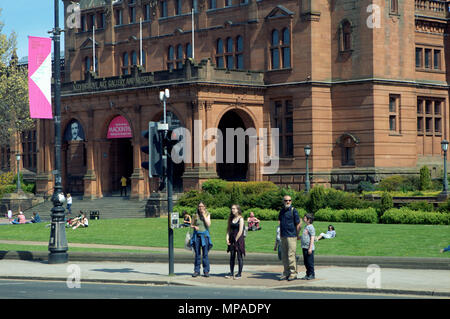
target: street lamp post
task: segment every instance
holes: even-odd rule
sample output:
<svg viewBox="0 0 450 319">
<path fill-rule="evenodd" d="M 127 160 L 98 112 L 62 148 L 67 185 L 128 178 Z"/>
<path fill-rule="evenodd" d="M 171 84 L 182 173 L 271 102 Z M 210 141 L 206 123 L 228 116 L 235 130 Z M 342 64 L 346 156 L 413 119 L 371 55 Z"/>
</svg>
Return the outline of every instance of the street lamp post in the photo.
<svg viewBox="0 0 450 319">
<path fill-rule="evenodd" d="M 64 216 L 65 218 L 65 210 L 63 206 L 65 199 L 62 189 L 61 176 L 61 87 L 60 51 L 60 40 L 61 30 L 59 27 L 59 0 L 54 0 L 54 15 L 55 27 L 52 32 L 53 36 L 54 46 L 54 93 L 55 115 L 54 130 L 55 128 L 55 168 L 53 172 L 55 177 L 54 192 L 52 197 L 53 207 L 51 210 L 51 221 L 50 238 L 48 247 L 49 253 L 48 260 L 49 264 L 59 264 L 68 262 L 68 256 L 67 252 L 68 248 L 66 237 Z"/>
<path fill-rule="evenodd" d="M 17 192 L 18 194 L 21 190 L 20 175 L 20 162 L 21 156 L 18 152 L 16 155 L 17 167 Z"/>
<path fill-rule="evenodd" d="M 310 190 L 310 186 L 309 169 L 309 158 L 311 151 L 311 147 L 308 145 L 307 144 L 304 148 L 306 159 L 306 167 L 305 184 L 306 191 L 308 194 Z"/>
<path fill-rule="evenodd" d="M 172 227 L 171 222 L 171 215 L 173 211 L 173 186 L 172 161 L 168 153 L 167 143 L 165 141 L 171 137 L 167 135 L 169 130 L 169 126 L 167 122 L 167 101 L 170 97 L 170 93 L 169 89 L 165 89 L 164 91 L 160 91 L 160 100 L 163 104 L 163 123 L 158 130 L 162 133 L 162 139 L 164 147 L 163 154 L 164 176 L 166 184 L 167 190 L 168 214 L 168 242 L 169 264 L 169 275 L 174 275 L 174 236 Z"/>
<path fill-rule="evenodd" d="M 449 142 L 448 141 L 444 139 L 441 143 L 441 146 L 444 153 L 444 167 L 443 186 L 443 190 L 440 194 L 440 198 L 441 197 L 446 199 L 448 196 L 449 195 L 448 191 L 448 187 L 447 168 L 447 154 Z"/>
</svg>

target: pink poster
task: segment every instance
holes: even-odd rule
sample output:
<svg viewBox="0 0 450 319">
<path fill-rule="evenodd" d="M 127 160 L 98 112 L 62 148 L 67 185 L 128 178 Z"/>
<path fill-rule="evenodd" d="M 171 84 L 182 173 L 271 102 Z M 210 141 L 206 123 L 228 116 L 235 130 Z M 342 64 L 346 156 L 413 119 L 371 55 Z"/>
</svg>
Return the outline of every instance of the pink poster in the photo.
<svg viewBox="0 0 450 319">
<path fill-rule="evenodd" d="M 34 37 L 29 36 L 28 76 L 29 96 L 30 116 L 31 118 L 52 119 L 51 90 L 51 83 L 52 69 L 51 53 L 52 43 L 50 38 Z"/>
<path fill-rule="evenodd" d="M 132 132 L 129 124 L 127 120 L 122 116 L 116 116 L 111 122 L 109 126 L 108 131 L 107 137 L 108 139 L 121 138 L 131 138 L 132 136 Z"/>
</svg>

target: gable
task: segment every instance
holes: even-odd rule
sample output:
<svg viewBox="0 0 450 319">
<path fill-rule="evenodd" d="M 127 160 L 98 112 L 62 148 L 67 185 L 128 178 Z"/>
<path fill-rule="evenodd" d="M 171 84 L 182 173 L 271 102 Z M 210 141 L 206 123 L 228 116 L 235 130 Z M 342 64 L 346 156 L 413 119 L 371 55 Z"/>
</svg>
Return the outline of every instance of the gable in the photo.
<svg viewBox="0 0 450 319">
<path fill-rule="evenodd" d="M 267 15 L 265 19 L 269 19 L 286 18 L 292 17 L 294 14 L 294 13 L 283 6 L 281 5 L 277 5 L 274 9 L 270 10 L 272 11 Z"/>
</svg>

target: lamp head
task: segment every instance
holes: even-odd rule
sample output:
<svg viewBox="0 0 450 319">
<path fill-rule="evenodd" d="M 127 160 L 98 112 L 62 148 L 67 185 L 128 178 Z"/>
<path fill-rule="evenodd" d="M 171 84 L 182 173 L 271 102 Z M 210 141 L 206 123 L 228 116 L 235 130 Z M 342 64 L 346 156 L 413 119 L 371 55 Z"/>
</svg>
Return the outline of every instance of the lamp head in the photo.
<svg viewBox="0 0 450 319">
<path fill-rule="evenodd" d="M 441 146 L 443 151 L 446 152 L 447 152 L 449 143 L 448 141 L 444 139 L 445 140 L 441 141 Z"/>
<path fill-rule="evenodd" d="M 310 156 L 311 151 L 311 147 L 308 145 L 307 144 L 304 148 L 305 154 L 306 156 Z"/>
<path fill-rule="evenodd" d="M 19 161 L 20 161 L 21 157 L 21 156 L 18 152 L 16 155 L 16 160 Z"/>
</svg>

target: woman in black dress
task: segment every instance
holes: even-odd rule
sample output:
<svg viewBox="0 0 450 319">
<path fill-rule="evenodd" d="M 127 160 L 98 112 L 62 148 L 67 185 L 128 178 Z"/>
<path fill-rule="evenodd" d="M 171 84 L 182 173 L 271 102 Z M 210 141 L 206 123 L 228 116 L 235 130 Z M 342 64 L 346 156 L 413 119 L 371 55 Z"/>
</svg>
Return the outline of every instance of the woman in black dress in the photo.
<svg viewBox="0 0 450 319">
<path fill-rule="evenodd" d="M 228 225 L 226 238 L 228 247 L 226 252 L 230 252 L 230 273 L 224 277 L 228 278 L 240 279 L 242 274 L 243 264 L 243 256 L 245 256 L 244 226 L 244 220 L 242 216 L 242 212 L 239 205 L 232 205 L 230 215 L 228 221 Z M 236 255 L 238 260 L 238 274 L 234 277 L 234 270 Z"/>
</svg>

